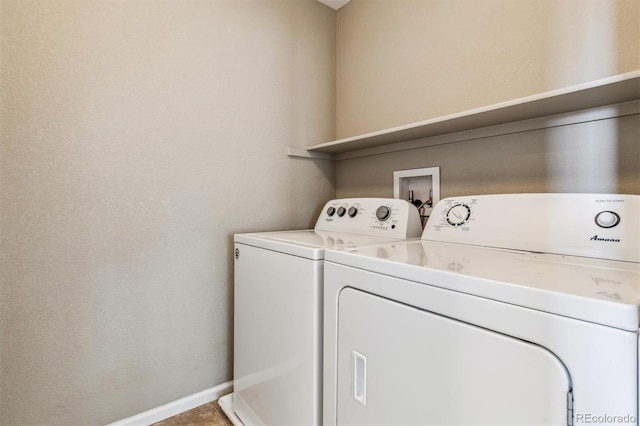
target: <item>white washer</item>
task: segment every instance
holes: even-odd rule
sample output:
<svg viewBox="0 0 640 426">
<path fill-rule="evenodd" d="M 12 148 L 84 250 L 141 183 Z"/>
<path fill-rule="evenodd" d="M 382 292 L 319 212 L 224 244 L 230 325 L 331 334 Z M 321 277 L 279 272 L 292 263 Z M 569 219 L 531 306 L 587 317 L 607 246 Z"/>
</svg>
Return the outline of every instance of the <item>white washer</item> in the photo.
<svg viewBox="0 0 640 426">
<path fill-rule="evenodd" d="M 638 400 L 640 273 L 640 195 L 553 194 L 514 194 L 450 198 L 438 202 L 420 240 L 345 250 L 327 250 L 325 260 L 324 371 L 324 423 L 328 425 L 449 424 L 638 424 Z"/>
<path fill-rule="evenodd" d="M 417 209 L 406 201 L 394 199 L 359 198 L 332 200 L 325 205 L 313 229 L 296 231 L 274 232 L 235 235 L 234 320 L 234 393 L 219 402 L 231 419 L 249 425 L 320 425 L 322 416 L 322 364 L 322 304 L 324 251 L 326 247 L 351 248 L 362 245 L 382 243 L 420 237 L 422 229 Z"/>
</svg>

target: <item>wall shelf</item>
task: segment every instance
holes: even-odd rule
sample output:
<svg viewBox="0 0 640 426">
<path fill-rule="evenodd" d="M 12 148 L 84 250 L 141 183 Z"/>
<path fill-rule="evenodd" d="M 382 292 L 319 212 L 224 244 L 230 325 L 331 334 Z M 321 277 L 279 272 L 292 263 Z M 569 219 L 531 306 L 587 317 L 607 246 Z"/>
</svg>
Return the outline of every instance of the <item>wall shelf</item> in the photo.
<svg viewBox="0 0 640 426">
<path fill-rule="evenodd" d="M 640 70 L 598 80 L 479 108 L 396 127 L 307 147 L 305 157 L 326 159 L 326 153 L 336 154 L 377 147 L 419 139 L 520 121 L 621 103 L 640 99 Z"/>
</svg>

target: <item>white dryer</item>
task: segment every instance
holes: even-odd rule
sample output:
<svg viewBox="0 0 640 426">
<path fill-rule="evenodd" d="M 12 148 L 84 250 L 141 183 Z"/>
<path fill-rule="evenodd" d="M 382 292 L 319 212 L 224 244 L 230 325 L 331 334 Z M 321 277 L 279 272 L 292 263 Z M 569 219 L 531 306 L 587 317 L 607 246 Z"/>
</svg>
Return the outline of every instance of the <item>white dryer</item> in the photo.
<svg viewBox="0 0 640 426">
<path fill-rule="evenodd" d="M 513 425 L 638 424 L 640 267 L 640 195 L 546 194 L 513 194 L 448 198 L 438 203 L 420 240 L 345 250 L 327 250 L 325 257 L 324 374 L 324 423 L 328 425 L 451 424 Z"/>
<path fill-rule="evenodd" d="M 420 237 L 422 228 L 417 209 L 406 201 L 394 199 L 365 198 L 331 200 L 325 205 L 313 229 L 294 231 L 235 234 L 234 301 L 234 393 L 220 401 L 221 406 L 233 421 L 251 425 L 321 425 L 322 407 L 322 318 L 323 268 L 325 248 L 350 248 Z"/>
</svg>

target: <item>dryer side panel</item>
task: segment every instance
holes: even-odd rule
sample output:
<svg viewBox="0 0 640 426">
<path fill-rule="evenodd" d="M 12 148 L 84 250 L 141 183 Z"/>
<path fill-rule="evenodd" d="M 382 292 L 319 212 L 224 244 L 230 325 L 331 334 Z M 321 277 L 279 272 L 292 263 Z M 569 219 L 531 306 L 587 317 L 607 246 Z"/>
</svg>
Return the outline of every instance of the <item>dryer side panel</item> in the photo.
<svg viewBox="0 0 640 426">
<path fill-rule="evenodd" d="M 571 387 L 568 372 L 556 356 L 542 347 L 508 336 L 353 289 L 347 288 L 340 293 L 338 312 L 338 350 L 337 423 L 344 425 L 430 424 L 435 425 L 465 424 L 520 425 L 567 425 L 567 394 Z"/>
</svg>

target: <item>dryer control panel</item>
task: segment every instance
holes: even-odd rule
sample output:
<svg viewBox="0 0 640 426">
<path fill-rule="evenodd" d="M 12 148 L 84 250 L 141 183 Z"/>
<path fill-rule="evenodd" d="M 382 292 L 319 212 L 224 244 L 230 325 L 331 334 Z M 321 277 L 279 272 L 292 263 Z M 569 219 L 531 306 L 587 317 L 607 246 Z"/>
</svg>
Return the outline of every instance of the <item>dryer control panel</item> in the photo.
<svg viewBox="0 0 640 426">
<path fill-rule="evenodd" d="M 640 195 L 602 194 L 499 194 L 445 198 L 436 205 L 424 231 L 422 238 L 426 240 L 459 243 L 491 247 L 636 262 L 640 262 Z"/>
<path fill-rule="evenodd" d="M 404 200 L 381 198 L 350 198 L 332 200 L 326 203 L 319 216 L 314 229 L 318 231 L 324 231 L 341 232 L 390 238 L 404 239 L 419 238 L 422 232 L 421 222 L 416 207 Z"/>
</svg>

